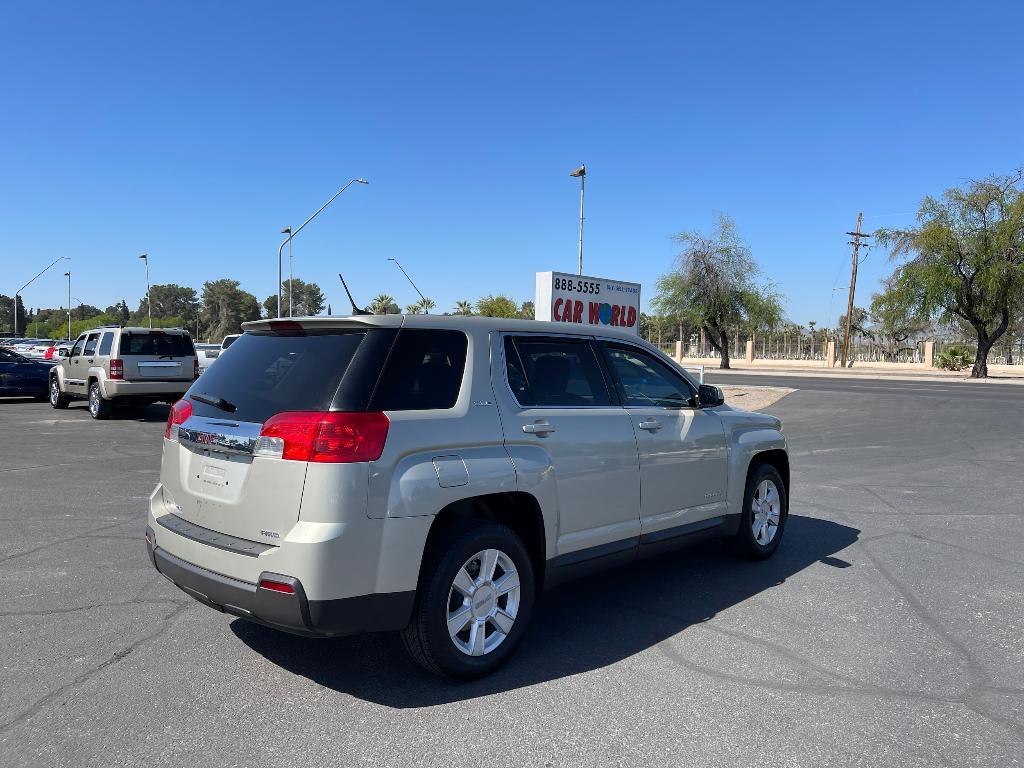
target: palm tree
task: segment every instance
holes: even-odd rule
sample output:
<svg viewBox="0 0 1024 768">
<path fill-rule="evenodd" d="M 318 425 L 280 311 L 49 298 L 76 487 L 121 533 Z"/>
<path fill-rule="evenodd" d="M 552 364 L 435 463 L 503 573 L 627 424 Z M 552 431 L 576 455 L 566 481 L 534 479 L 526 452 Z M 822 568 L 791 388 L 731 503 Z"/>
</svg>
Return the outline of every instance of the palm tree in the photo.
<svg viewBox="0 0 1024 768">
<path fill-rule="evenodd" d="M 421 301 L 411 304 L 406 307 L 406 312 L 410 314 L 429 314 L 430 310 L 436 308 L 436 304 L 431 298 L 423 298 Z"/>
<path fill-rule="evenodd" d="M 369 310 L 374 314 L 388 314 L 395 302 L 393 297 L 387 294 L 380 294 L 374 298 L 369 307 Z"/>
<path fill-rule="evenodd" d="M 458 315 L 469 316 L 473 314 L 473 307 L 472 302 L 465 300 L 458 300 L 455 305 L 455 314 Z"/>
</svg>

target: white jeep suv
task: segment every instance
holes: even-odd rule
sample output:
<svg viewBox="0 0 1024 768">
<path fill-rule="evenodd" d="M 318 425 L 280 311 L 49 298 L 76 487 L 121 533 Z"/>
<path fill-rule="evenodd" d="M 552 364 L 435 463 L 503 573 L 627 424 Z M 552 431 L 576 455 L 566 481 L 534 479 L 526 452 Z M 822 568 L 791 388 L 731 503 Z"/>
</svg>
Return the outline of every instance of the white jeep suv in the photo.
<svg viewBox="0 0 1024 768">
<path fill-rule="evenodd" d="M 219 610 L 281 630 L 315 637 L 399 629 L 413 658 L 432 671 L 461 679 L 485 675 L 508 658 L 526 629 L 537 593 L 569 578 L 711 537 L 727 537 L 744 557 L 767 558 L 778 546 L 786 524 L 790 473 L 785 439 L 776 417 L 730 409 L 716 387 L 700 386 L 658 350 L 624 331 L 579 329 L 567 324 L 488 318 L 389 315 L 265 320 L 246 324 L 244 333 L 171 409 L 164 437 L 160 482 L 151 496 L 146 537 L 150 559 L 160 572 L 194 598 Z"/>
</svg>

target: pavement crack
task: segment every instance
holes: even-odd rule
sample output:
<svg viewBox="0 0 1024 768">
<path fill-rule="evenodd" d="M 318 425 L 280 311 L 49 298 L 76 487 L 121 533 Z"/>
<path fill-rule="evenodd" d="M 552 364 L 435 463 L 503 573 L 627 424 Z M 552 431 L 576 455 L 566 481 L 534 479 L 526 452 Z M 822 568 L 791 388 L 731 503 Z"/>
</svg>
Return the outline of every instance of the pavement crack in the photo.
<svg viewBox="0 0 1024 768">
<path fill-rule="evenodd" d="M 40 698 L 14 717 L 0 725 L 0 734 L 6 734 L 18 725 L 28 720 L 50 702 L 56 699 L 66 692 L 84 683 L 104 670 L 125 658 L 146 642 L 157 639 L 171 628 L 178 617 L 188 609 L 190 603 L 184 603 L 179 605 L 165 617 L 154 631 L 139 638 L 124 648 L 117 651 L 108 659 Z"/>
</svg>

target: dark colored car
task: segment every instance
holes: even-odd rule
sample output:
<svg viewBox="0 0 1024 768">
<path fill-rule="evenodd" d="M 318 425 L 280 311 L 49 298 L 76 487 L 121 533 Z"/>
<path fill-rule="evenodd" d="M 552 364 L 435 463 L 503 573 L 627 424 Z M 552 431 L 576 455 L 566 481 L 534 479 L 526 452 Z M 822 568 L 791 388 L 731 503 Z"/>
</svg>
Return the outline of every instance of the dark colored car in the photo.
<svg viewBox="0 0 1024 768">
<path fill-rule="evenodd" d="M 44 401 L 48 395 L 48 377 L 52 364 L 29 359 L 8 349 L 0 348 L 0 396 L 32 396 Z"/>
</svg>

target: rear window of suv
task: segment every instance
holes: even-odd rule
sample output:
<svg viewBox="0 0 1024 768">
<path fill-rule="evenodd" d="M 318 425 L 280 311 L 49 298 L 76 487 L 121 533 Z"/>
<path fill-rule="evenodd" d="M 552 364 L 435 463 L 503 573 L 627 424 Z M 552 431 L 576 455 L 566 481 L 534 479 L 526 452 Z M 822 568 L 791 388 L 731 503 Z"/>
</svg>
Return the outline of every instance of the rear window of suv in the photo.
<svg viewBox="0 0 1024 768">
<path fill-rule="evenodd" d="M 228 418 L 245 422 L 262 423 L 274 415 L 286 411 L 326 411 L 330 408 L 341 381 L 366 333 L 362 331 L 309 335 L 242 334 L 199 378 L 189 392 L 194 414 L 205 417 Z M 213 398 L 219 398 L 234 407 L 226 410 L 195 400 L 191 395 L 200 393 Z"/>
<path fill-rule="evenodd" d="M 192 339 L 188 336 L 183 334 L 170 334 L 128 333 L 120 335 L 119 352 L 120 357 L 131 356 L 172 356 L 177 357 L 195 355 Z"/>
<path fill-rule="evenodd" d="M 402 330 L 399 334 L 380 379 L 370 404 L 370 411 L 389 411 L 449 409 L 455 405 L 460 391 L 467 354 L 467 337 L 463 332 L 446 330 Z"/>
</svg>

